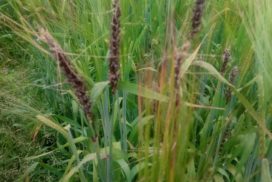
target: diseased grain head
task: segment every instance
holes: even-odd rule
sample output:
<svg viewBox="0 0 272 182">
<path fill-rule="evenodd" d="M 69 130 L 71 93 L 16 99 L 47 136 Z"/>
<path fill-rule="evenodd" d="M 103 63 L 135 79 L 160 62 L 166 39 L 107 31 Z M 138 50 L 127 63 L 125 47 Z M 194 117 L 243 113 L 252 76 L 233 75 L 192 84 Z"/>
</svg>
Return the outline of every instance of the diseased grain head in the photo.
<svg viewBox="0 0 272 182">
<path fill-rule="evenodd" d="M 108 60 L 109 60 L 109 79 L 112 93 L 115 93 L 117 88 L 119 77 L 119 69 L 120 65 L 119 61 L 120 57 L 119 53 L 120 41 L 120 29 L 121 31 L 120 19 L 121 13 L 119 0 L 114 0 L 113 3 L 113 13 L 111 25 L 111 33 L 110 48 L 110 52 Z"/>
<path fill-rule="evenodd" d="M 239 73 L 239 69 L 238 66 L 234 66 L 231 71 L 230 76 L 230 80 L 229 78 L 230 82 L 230 83 L 234 84 L 235 81 Z"/>
<path fill-rule="evenodd" d="M 234 66 L 231 71 L 229 77 L 229 82 L 232 84 L 234 84 L 236 79 L 238 76 L 239 72 L 239 68 L 236 66 Z M 227 102 L 228 102 L 230 101 L 232 96 L 231 89 L 232 88 L 228 88 L 225 93 L 225 97 Z"/>
<path fill-rule="evenodd" d="M 191 19 L 192 23 L 191 31 L 190 34 L 192 40 L 199 31 L 200 30 L 201 20 L 203 13 L 204 6 L 205 0 L 196 0 L 195 5 L 193 12 L 192 21 Z"/>
<path fill-rule="evenodd" d="M 227 66 L 230 61 L 231 56 L 230 51 L 229 49 L 225 49 L 225 50 L 222 57 L 222 66 L 220 71 L 222 75 L 226 72 Z"/>
<path fill-rule="evenodd" d="M 78 100 L 83 108 L 84 111 L 88 119 L 91 121 L 92 116 L 91 109 L 91 104 L 90 100 L 88 96 L 87 89 L 82 79 L 73 67 L 70 62 L 70 60 L 65 53 L 61 47 L 58 43 L 48 31 L 44 29 L 40 29 L 39 32 L 38 38 L 47 44 L 53 56 L 60 66 L 69 83 L 70 83 L 75 91 L 75 95 L 76 95 Z"/>
<path fill-rule="evenodd" d="M 180 50 L 176 50 L 175 61 L 176 61 L 175 66 L 175 88 L 178 89 L 180 84 L 179 85 L 180 75 L 180 68 L 184 60 L 188 54 L 189 49 L 190 45 L 190 42 L 188 41 L 186 42 L 185 42 Z"/>
<path fill-rule="evenodd" d="M 174 77 L 175 83 L 176 97 L 176 105 L 179 105 L 179 98 L 180 82 L 180 72 L 181 66 L 183 62 L 186 58 L 188 54 L 190 46 L 191 45 L 189 41 L 186 41 L 183 45 L 181 49 L 182 50 L 175 50 L 175 60 Z"/>
</svg>

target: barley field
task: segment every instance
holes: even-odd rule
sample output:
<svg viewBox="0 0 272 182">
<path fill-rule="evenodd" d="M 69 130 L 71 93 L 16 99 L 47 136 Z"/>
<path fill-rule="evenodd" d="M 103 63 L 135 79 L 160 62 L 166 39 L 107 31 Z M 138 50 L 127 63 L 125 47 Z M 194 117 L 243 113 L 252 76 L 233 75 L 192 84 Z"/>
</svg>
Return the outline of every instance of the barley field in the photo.
<svg viewBox="0 0 272 182">
<path fill-rule="evenodd" d="M 272 11 L 272 0 L 26 0 L 0 0 L 0 182 L 23 181 L 102 182 L 272 182 Z"/>
</svg>

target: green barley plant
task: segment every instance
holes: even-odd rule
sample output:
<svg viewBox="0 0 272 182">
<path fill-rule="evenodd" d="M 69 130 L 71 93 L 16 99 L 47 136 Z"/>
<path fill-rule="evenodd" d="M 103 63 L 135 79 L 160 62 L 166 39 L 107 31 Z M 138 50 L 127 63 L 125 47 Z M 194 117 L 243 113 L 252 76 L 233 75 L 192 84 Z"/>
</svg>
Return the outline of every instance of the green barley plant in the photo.
<svg viewBox="0 0 272 182">
<path fill-rule="evenodd" d="M 271 33 L 272 4 L 267 0 L 216 1 L 202 0 L 111 0 L 52 1 L 38 0 L 1 0 L 0 5 L 0 137 L 0 181 L 101 181 L 105 182 L 116 181 L 157 181 L 161 182 L 200 181 L 228 182 L 241 181 L 272 181 L 272 133 L 271 123 L 272 119 L 271 84 Z"/>
</svg>

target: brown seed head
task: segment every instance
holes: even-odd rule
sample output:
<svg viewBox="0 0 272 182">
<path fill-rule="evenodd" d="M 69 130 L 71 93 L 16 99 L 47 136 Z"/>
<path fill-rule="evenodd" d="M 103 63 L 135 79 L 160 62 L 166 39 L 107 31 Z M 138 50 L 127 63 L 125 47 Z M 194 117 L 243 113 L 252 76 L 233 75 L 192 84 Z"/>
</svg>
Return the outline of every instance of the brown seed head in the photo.
<svg viewBox="0 0 272 182">
<path fill-rule="evenodd" d="M 113 10 L 114 10 L 112 18 L 111 29 L 111 37 L 110 46 L 109 65 L 109 79 L 112 92 L 114 94 L 117 88 L 119 77 L 119 57 L 120 37 L 120 28 L 121 30 L 120 20 L 121 12 L 120 7 L 119 0 L 114 0 L 113 5 Z"/>
<path fill-rule="evenodd" d="M 179 103 L 179 98 L 180 82 L 180 69 L 182 64 L 186 57 L 187 57 L 190 46 L 190 42 L 188 41 L 186 41 L 183 45 L 180 51 L 176 50 L 175 53 L 175 62 L 176 60 L 174 70 L 175 75 L 174 73 L 176 96 L 176 105 L 180 104 Z"/>
<path fill-rule="evenodd" d="M 231 71 L 229 78 L 229 82 L 232 84 L 234 84 L 237 77 L 239 73 L 239 70 L 237 66 L 235 66 Z M 231 94 L 231 90 L 229 87 L 225 93 L 226 100 L 229 102 L 231 100 L 232 92 Z"/>
<path fill-rule="evenodd" d="M 228 63 L 229 63 L 231 55 L 230 56 L 230 51 L 227 49 L 226 49 L 223 54 L 222 59 L 223 64 L 222 65 L 221 70 L 221 74 L 224 74 L 227 68 Z"/>
<path fill-rule="evenodd" d="M 70 62 L 70 60 L 57 42 L 48 31 L 44 29 L 40 29 L 39 32 L 38 38 L 44 42 L 48 45 L 51 51 L 52 55 L 58 62 L 58 63 L 63 71 L 69 83 L 71 84 L 75 91 L 75 95 L 76 95 L 87 117 L 91 120 L 92 116 L 91 109 L 91 103 L 88 96 L 87 91 L 87 89 L 83 81 L 80 77 L 76 71 L 72 66 Z"/>
<path fill-rule="evenodd" d="M 192 23 L 191 31 L 190 35 L 193 40 L 194 37 L 199 31 L 201 23 L 201 20 L 203 12 L 205 0 L 196 0 L 195 5 L 193 12 Z"/>
</svg>

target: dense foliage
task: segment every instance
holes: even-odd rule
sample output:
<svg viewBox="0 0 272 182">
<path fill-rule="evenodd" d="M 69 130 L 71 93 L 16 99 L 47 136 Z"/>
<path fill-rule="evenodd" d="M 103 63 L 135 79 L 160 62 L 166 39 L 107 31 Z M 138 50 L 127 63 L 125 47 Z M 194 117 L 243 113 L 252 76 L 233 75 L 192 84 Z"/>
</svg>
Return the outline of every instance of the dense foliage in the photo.
<svg viewBox="0 0 272 182">
<path fill-rule="evenodd" d="M 267 182 L 271 181 L 272 167 L 272 104 L 271 100 L 272 82 L 272 51 L 272 5 L 270 0 L 229 0 L 225 1 L 213 0 L 112 0 L 80 0 L 76 1 L 68 0 L 49 1 L 41 0 L 0 0 L 0 181 L 7 181 L 170 181 L 262 181 Z"/>
</svg>

